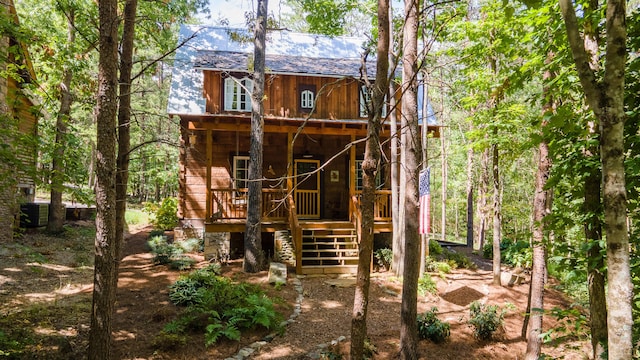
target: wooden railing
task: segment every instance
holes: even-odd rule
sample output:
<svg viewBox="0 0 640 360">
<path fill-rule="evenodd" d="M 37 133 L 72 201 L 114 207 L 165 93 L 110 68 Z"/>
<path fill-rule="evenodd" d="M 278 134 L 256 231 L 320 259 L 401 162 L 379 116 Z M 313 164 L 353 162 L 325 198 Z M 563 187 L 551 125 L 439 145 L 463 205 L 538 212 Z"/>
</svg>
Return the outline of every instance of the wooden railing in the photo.
<svg viewBox="0 0 640 360">
<path fill-rule="evenodd" d="M 360 208 L 359 197 L 354 195 L 351 199 L 352 203 L 352 211 L 351 220 L 356 230 L 358 244 L 359 242 L 360 244 L 361 234 L 362 214 Z"/>
<path fill-rule="evenodd" d="M 376 190 L 375 194 L 374 207 L 374 221 L 391 221 L 391 190 Z M 361 201 L 362 191 L 356 191 L 356 196 L 355 194 L 357 208 L 359 208 Z"/>
<path fill-rule="evenodd" d="M 247 189 L 215 188 L 211 190 L 211 201 L 209 205 L 209 212 L 211 220 L 226 219 L 245 219 L 247 214 Z M 286 191 L 279 189 L 262 189 L 262 213 L 263 219 L 274 220 L 283 220 L 287 218 L 286 199 Z"/>
</svg>

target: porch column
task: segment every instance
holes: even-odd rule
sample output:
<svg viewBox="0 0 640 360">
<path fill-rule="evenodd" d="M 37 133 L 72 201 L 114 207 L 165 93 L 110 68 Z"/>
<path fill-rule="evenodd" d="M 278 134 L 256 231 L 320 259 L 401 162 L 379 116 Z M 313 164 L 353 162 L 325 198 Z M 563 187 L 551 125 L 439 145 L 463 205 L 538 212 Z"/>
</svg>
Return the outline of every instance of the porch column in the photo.
<svg viewBox="0 0 640 360">
<path fill-rule="evenodd" d="M 211 187 L 212 181 L 211 177 L 212 157 L 213 150 L 212 137 L 212 130 L 208 129 L 206 131 L 206 159 L 207 163 L 206 170 L 206 194 L 205 217 L 206 221 L 211 221 Z"/>
<path fill-rule="evenodd" d="M 290 193 L 293 189 L 293 147 L 292 140 L 293 142 L 293 134 L 290 130 L 287 134 L 287 193 Z"/>
<path fill-rule="evenodd" d="M 351 134 L 351 140 L 352 145 L 350 149 L 349 170 L 349 218 L 353 221 L 352 217 L 355 210 L 354 205 L 352 199 L 355 194 L 356 186 L 356 148 L 355 144 L 356 136 L 355 134 Z"/>
</svg>

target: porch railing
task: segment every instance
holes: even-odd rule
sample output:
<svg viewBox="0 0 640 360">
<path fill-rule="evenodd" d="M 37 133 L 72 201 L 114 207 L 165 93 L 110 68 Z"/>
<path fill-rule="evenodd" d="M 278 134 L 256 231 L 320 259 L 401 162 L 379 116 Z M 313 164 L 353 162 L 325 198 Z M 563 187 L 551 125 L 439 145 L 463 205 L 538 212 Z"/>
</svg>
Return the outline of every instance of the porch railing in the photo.
<svg viewBox="0 0 640 360">
<path fill-rule="evenodd" d="M 211 220 L 226 219 L 245 219 L 247 214 L 247 189 L 217 188 L 211 189 L 211 197 L 209 212 Z M 282 220 L 287 219 L 288 215 L 286 195 L 286 191 L 279 189 L 262 189 L 262 215 L 263 219 L 272 220 Z"/>
<path fill-rule="evenodd" d="M 376 190 L 375 194 L 374 207 L 374 221 L 391 221 L 391 190 Z M 361 203 L 362 191 L 356 191 L 355 197 L 357 200 L 357 206 L 360 207 Z"/>
</svg>

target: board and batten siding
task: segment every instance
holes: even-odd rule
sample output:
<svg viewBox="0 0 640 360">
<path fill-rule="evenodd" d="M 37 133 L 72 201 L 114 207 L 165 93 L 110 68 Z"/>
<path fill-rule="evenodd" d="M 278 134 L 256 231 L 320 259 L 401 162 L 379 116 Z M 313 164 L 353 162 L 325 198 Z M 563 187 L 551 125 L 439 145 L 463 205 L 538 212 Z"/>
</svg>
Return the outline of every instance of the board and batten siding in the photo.
<svg viewBox="0 0 640 360">
<path fill-rule="evenodd" d="M 299 104 L 300 100 L 299 95 L 301 87 L 310 86 L 315 87 L 316 108 L 311 117 L 318 119 L 359 119 L 359 95 L 360 83 L 354 78 L 344 78 L 340 79 L 334 78 L 310 76 L 274 75 L 267 74 L 265 81 L 265 96 L 264 107 L 265 115 L 292 118 L 304 118 L 309 113 L 301 111 Z M 223 114 L 223 86 L 224 76 L 221 72 L 211 71 L 204 71 L 204 78 L 203 95 L 206 100 L 206 112 L 212 114 Z"/>
</svg>

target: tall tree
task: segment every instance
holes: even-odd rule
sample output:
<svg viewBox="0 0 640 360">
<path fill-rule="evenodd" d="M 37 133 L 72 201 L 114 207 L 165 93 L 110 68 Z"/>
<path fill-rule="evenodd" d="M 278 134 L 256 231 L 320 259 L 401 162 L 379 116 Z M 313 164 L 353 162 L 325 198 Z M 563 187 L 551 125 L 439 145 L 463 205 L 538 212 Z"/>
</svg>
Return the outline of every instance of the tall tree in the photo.
<svg viewBox="0 0 640 360">
<path fill-rule="evenodd" d="M 263 105 L 265 74 L 265 53 L 268 0 L 258 0 L 254 33 L 255 37 L 254 46 L 254 64 L 253 89 L 251 98 L 252 110 L 250 144 L 250 159 L 248 173 L 248 198 L 247 219 L 244 242 L 245 252 L 243 267 L 245 272 L 253 273 L 262 270 L 265 261 L 261 243 L 262 175 L 263 158 L 262 154 L 264 130 Z"/>
<path fill-rule="evenodd" d="M 584 46 L 584 39 L 580 33 L 575 9 L 571 0 L 559 0 L 560 6 L 565 24 L 569 43 L 581 84 L 589 107 L 599 121 L 604 210 L 606 227 L 608 292 L 607 296 L 608 346 L 609 359 L 631 359 L 632 349 L 632 314 L 631 301 L 633 293 L 630 273 L 629 242 L 626 219 L 627 202 L 625 183 L 624 156 L 624 90 L 626 55 L 626 2 L 622 0 L 607 0 L 606 5 L 606 42 L 604 74 L 602 79 L 598 79 L 590 64 L 590 58 Z"/>
<path fill-rule="evenodd" d="M 60 107 L 56 118 L 54 150 L 52 156 L 51 182 L 50 201 L 50 209 L 49 220 L 47 224 L 47 231 L 53 233 L 58 233 L 62 232 L 65 218 L 65 210 L 63 206 L 62 199 L 63 190 L 65 175 L 64 162 L 65 150 L 67 146 L 66 135 L 67 135 L 68 123 L 71 112 L 72 99 L 71 86 L 73 74 L 72 66 L 67 62 L 64 66 L 62 78 L 59 88 L 60 93 L 59 96 Z M 75 23 L 75 8 L 71 5 L 67 11 L 67 48 L 72 49 L 74 45 L 76 36 Z M 68 51 L 70 57 L 73 51 Z"/>
<path fill-rule="evenodd" d="M 116 175 L 116 232 L 115 241 L 117 258 L 120 259 L 122 245 L 124 241 L 125 218 L 129 172 L 129 156 L 131 145 L 131 106 L 132 90 L 131 81 L 133 65 L 133 58 L 136 18 L 137 4 L 137 0 L 127 0 L 124 5 L 123 18 L 124 22 L 123 27 L 121 45 L 119 87 L 118 126 L 117 136 L 118 146 L 116 164 L 117 168 Z"/>
<path fill-rule="evenodd" d="M 372 85 L 364 75 L 367 91 L 370 91 L 372 100 L 368 108 L 367 140 L 366 138 L 364 159 L 362 164 L 363 184 L 361 205 L 362 219 L 360 234 L 359 254 L 354 302 L 352 315 L 350 359 L 363 359 L 364 345 L 367 333 L 366 325 L 369 296 L 371 260 L 373 253 L 374 223 L 374 211 L 376 180 L 379 169 L 381 156 L 380 149 L 380 131 L 384 119 L 382 115 L 385 98 L 388 93 L 389 85 L 389 46 L 390 42 L 389 33 L 390 26 L 389 7 L 389 0 L 378 0 L 378 26 L 376 76 L 375 81 Z M 366 69 L 364 65 L 362 72 L 366 75 Z"/>
<path fill-rule="evenodd" d="M 115 237 L 116 229 L 115 205 L 116 136 L 117 92 L 118 79 L 117 75 L 118 47 L 118 16 L 116 0 L 101 0 L 98 5 L 99 9 L 99 57 L 97 101 L 95 111 L 97 126 L 97 153 L 95 194 L 96 198 L 96 225 L 94 285 L 88 355 L 88 359 L 111 359 L 111 339 L 112 317 L 115 304 L 117 284 L 116 251 Z"/>
<path fill-rule="evenodd" d="M 530 327 L 527 338 L 527 349 L 525 355 L 525 360 L 536 360 L 540 357 L 542 341 L 542 329 L 544 306 L 544 288 L 546 277 L 546 254 L 544 217 L 550 212 L 551 204 L 551 191 L 546 188 L 550 174 L 551 164 L 549 149 L 548 137 L 545 133 L 548 126 L 547 119 L 554 113 L 554 101 L 548 84 L 544 90 L 543 94 L 546 98 L 543 108 L 543 118 L 541 126 L 541 140 L 538 146 L 538 166 L 535 183 L 533 211 L 532 262 L 532 270 L 529 299 Z M 552 71 L 546 70 L 543 81 L 551 82 L 553 75 Z M 552 61 L 553 55 L 549 54 L 548 61 Z"/>
<path fill-rule="evenodd" d="M 419 168 L 421 154 L 420 135 L 417 110 L 417 43 L 418 21 L 418 0 L 405 0 L 405 25 L 403 35 L 403 83 L 402 112 L 407 124 L 402 131 L 402 140 L 405 156 L 403 164 L 406 169 L 405 220 L 405 250 L 401 314 L 400 351 L 400 358 L 404 360 L 417 359 L 417 345 L 418 341 L 416 320 L 417 314 L 417 290 L 420 260 L 416 257 L 420 252 L 420 237 L 418 229 L 419 209 L 418 188 Z"/>
</svg>

